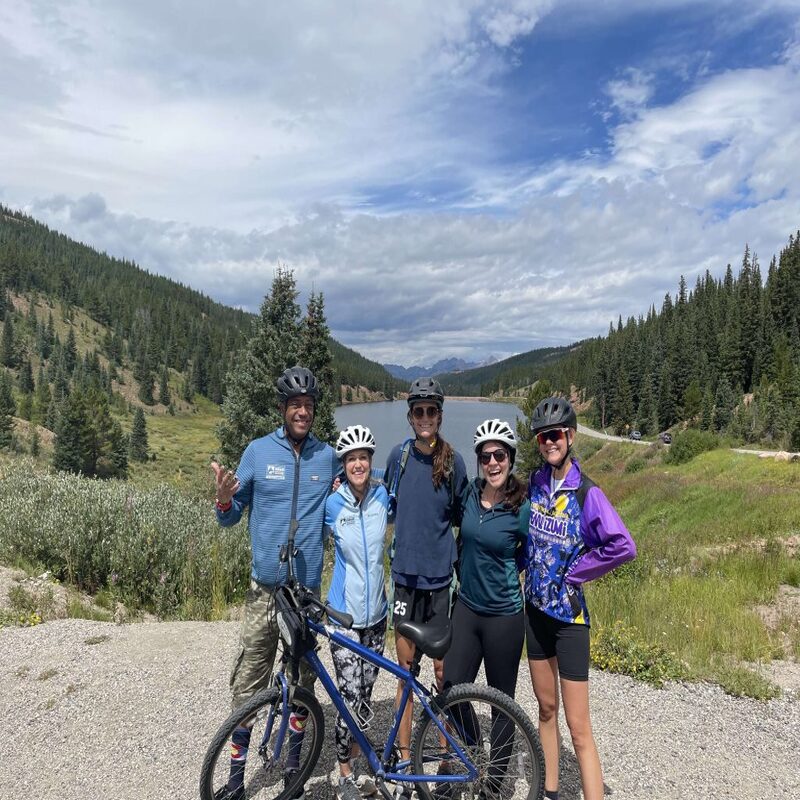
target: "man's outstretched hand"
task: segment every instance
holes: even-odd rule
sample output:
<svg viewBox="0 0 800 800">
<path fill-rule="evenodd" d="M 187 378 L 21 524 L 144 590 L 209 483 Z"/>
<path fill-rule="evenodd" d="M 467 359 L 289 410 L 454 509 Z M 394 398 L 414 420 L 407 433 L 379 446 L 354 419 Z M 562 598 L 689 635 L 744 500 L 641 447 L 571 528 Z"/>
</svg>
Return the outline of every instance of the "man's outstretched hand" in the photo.
<svg viewBox="0 0 800 800">
<path fill-rule="evenodd" d="M 211 467 L 215 475 L 216 500 L 219 505 L 226 506 L 230 503 L 234 494 L 238 491 L 240 484 L 235 472 L 225 468 L 216 461 L 211 461 Z"/>
</svg>

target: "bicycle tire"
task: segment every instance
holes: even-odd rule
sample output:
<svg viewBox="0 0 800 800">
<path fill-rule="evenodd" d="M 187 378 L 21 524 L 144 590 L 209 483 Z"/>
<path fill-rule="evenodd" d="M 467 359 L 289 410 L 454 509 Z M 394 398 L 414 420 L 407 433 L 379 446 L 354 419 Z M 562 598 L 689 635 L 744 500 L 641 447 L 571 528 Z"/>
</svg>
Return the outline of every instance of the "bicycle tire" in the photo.
<svg viewBox="0 0 800 800">
<path fill-rule="evenodd" d="M 485 800 L 542 800 L 544 793 L 544 755 L 534 724 L 516 701 L 495 688 L 471 684 L 459 684 L 448 689 L 434 699 L 431 709 L 477 768 L 477 780 L 464 782 L 417 783 L 415 787 L 421 800 L 450 800 L 476 798 Z M 432 717 L 423 711 L 414 731 L 412 754 L 414 774 L 441 775 L 440 770 L 453 774 L 467 774 L 467 767 L 442 735 Z"/>
<path fill-rule="evenodd" d="M 291 706 L 292 712 L 302 708 L 308 712 L 302 737 L 292 740 L 288 727 L 278 758 L 273 760 L 271 743 L 278 730 L 284 712 L 281 691 L 275 687 L 257 692 L 251 699 L 233 712 L 222 724 L 212 739 L 202 764 L 200 776 L 200 800 L 212 800 L 228 782 L 231 764 L 229 742 L 235 729 L 252 720 L 253 724 L 248 756 L 244 768 L 244 797 L 262 800 L 288 800 L 296 795 L 296 790 L 302 787 L 310 776 L 319 758 L 324 740 L 324 715 L 320 703 L 311 692 L 301 687 L 295 689 Z M 299 751 L 297 772 L 292 771 L 290 780 L 285 781 L 289 751 L 292 741 Z M 264 736 L 271 719 L 272 723 L 269 736 Z"/>
</svg>

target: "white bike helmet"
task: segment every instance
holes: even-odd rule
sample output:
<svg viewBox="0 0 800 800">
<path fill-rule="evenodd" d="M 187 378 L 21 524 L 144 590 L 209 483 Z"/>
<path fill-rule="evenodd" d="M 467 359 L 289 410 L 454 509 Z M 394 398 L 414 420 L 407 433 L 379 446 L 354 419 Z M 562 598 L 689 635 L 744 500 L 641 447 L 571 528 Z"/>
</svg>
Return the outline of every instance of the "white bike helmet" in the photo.
<svg viewBox="0 0 800 800">
<path fill-rule="evenodd" d="M 517 439 L 512 429 L 507 422 L 497 419 L 489 419 L 481 423 L 476 430 L 473 441 L 475 452 L 478 453 L 482 445 L 488 441 L 498 441 L 507 445 L 515 454 L 517 447 Z"/>
<path fill-rule="evenodd" d="M 335 448 L 337 457 L 343 458 L 348 452 L 359 449 L 367 449 L 373 454 L 376 448 L 376 443 L 374 437 L 369 428 L 359 425 L 349 426 L 340 432 Z"/>
</svg>

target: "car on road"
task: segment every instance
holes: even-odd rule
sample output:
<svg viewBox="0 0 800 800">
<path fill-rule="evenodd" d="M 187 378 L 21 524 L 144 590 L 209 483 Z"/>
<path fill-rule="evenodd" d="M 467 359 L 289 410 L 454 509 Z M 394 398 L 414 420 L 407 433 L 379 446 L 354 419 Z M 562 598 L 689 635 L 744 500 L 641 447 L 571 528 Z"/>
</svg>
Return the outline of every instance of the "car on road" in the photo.
<svg viewBox="0 0 800 800">
<path fill-rule="evenodd" d="M 632 430 L 629 434 L 629 438 L 630 440 L 639 441 L 642 439 L 642 435 L 640 431 L 636 430 Z"/>
<path fill-rule="evenodd" d="M 671 444 L 672 438 L 670 432 L 663 432 L 659 434 L 659 439 L 662 443 L 667 444 Z"/>
</svg>

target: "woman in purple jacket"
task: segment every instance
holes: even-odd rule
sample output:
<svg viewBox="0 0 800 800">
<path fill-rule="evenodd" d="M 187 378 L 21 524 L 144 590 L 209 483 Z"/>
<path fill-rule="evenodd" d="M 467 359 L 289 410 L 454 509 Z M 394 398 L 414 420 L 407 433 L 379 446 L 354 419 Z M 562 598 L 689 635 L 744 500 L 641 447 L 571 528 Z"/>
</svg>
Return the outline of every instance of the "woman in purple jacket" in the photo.
<svg viewBox="0 0 800 800">
<path fill-rule="evenodd" d="M 558 710 L 560 685 L 565 714 L 579 766 L 584 800 L 601 800 L 604 794 L 602 771 L 590 724 L 588 681 L 589 665 L 589 615 L 582 586 L 636 556 L 636 548 L 627 529 L 602 491 L 583 474 L 571 451 L 577 428 L 576 412 L 565 398 L 551 397 L 541 401 L 532 414 L 531 427 L 545 465 L 531 476 L 529 490 L 531 513 L 525 561 L 526 640 L 531 677 L 539 708 L 539 732 L 545 756 L 545 798 L 558 799 L 559 751 Z"/>
</svg>

